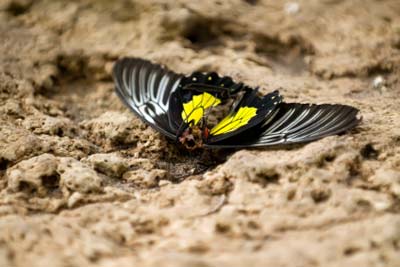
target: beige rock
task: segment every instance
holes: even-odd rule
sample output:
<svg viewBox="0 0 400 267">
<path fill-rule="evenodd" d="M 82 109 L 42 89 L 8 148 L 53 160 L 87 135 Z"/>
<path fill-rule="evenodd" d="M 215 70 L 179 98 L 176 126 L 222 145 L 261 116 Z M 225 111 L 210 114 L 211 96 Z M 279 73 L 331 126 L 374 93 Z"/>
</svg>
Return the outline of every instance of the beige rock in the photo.
<svg viewBox="0 0 400 267">
<path fill-rule="evenodd" d="M 202 193 L 214 195 L 224 194 L 229 192 L 232 188 L 232 183 L 226 177 L 211 173 L 208 173 L 204 175 L 204 179 L 199 183 L 198 188 Z"/>
<path fill-rule="evenodd" d="M 98 176 L 96 172 L 87 165 L 76 160 L 72 158 L 60 158 L 58 166 L 57 171 L 60 175 L 60 186 L 64 193 L 64 194 L 68 194 L 68 192 L 74 192 L 76 191 L 82 193 L 98 192 L 102 191 L 102 179 Z"/>
<path fill-rule="evenodd" d="M 393 168 L 391 168 L 387 166 L 382 166 L 384 167 L 379 168 L 376 172 L 370 179 L 371 182 L 378 185 L 385 187 L 387 187 L 392 194 L 396 197 L 400 197 L 400 170 L 397 170 Z"/>
<path fill-rule="evenodd" d="M 97 171 L 111 177 L 119 178 L 127 171 L 129 167 L 126 159 L 123 158 L 119 155 L 115 153 L 110 153 L 108 154 L 94 154 L 83 160 L 82 161 L 89 164 L 93 168 Z"/>
<path fill-rule="evenodd" d="M 139 120 L 130 114 L 129 113 L 107 112 L 95 119 L 83 122 L 83 126 L 88 130 L 90 139 L 94 141 L 95 143 L 100 144 L 106 143 L 107 144 L 134 144 L 138 142 L 140 138 L 134 130 L 138 128 L 142 130 L 145 128 L 144 124 Z"/>
<path fill-rule="evenodd" d="M 94 153 L 98 151 L 98 147 L 89 141 L 85 139 L 81 138 L 71 138 L 66 136 L 62 137 L 56 136 L 41 135 L 40 138 L 43 144 L 43 150 L 47 152 L 52 153 L 58 156 L 71 157 L 77 158 L 79 159 L 85 157 L 89 154 Z"/>
<path fill-rule="evenodd" d="M 151 188 L 157 186 L 160 180 L 169 178 L 168 177 L 168 173 L 164 170 L 156 169 L 154 169 L 149 171 L 145 170 L 135 170 L 126 172 L 123 176 L 123 179 L 134 184 L 136 186 L 146 188 Z"/>
<path fill-rule="evenodd" d="M 0 128 L 0 162 L 4 162 L 3 164 L 10 162 L 14 162 L 28 157 L 31 155 L 39 154 L 44 144 L 42 142 L 38 137 L 28 132 L 17 127 L 8 125 L 4 123 Z"/>
<path fill-rule="evenodd" d="M 51 190 L 57 189 L 59 186 L 59 175 L 57 172 L 58 161 L 56 157 L 50 154 L 45 154 L 23 161 L 8 169 L 6 174 L 8 182 L 8 189 L 14 192 L 22 191 L 28 193 L 36 193 L 40 196 L 45 196 Z"/>
<path fill-rule="evenodd" d="M 72 121 L 66 118 L 57 118 L 49 116 L 43 115 L 38 114 L 38 115 L 27 117 L 22 123 L 23 127 L 31 131 L 36 134 L 42 134 L 62 136 L 67 136 L 72 137 L 76 135 L 78 131 L 76 125 L 74 125 Z"/>
</svg>

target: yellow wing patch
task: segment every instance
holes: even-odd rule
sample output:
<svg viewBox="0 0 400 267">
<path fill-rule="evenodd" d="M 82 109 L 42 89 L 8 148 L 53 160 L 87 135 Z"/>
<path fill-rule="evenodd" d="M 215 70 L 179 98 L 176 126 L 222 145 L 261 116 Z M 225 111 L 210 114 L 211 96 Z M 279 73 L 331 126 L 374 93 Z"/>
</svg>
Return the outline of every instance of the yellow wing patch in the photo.
<svg viewBox="0 0 400 267">
<path fill-rule="evenodd" d="M 196 125 L 200 120 L 203 117 L 205 109 L 216 106 L 221 103 L 221 100 L 206 92 L 205 93 L 198 95 L 194 95 L 192 99 L 188 102 L 183 104 L 183 110 L 181 115 L 183 120 L 186 122 L 190 122 L 190 126 Z"/>
<path fill-rule="evenodd" d="M 253 107 L 240 107 L 240 108 L 236 113 L 232 114 L 231 114 L 226 117 L 214 127 L 211 129 L 210 133 L 213 135 L 217 135 L 227 133 L 235 130 L 245 125 L 249 122 L 249 120 L 255 116 L 257 112 L 257 108 Z"/>
</svg>

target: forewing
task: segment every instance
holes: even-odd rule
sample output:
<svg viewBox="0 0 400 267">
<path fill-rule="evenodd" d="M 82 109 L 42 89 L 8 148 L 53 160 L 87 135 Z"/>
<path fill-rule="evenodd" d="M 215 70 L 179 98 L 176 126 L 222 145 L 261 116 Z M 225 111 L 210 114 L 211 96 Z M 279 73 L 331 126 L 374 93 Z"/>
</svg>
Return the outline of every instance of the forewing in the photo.
<svg viewBox="0 0 400 267">
<path fill-rule="evenodd" d="M 212 144 L 213 147 L 257 147 L 284 144 L 303 143 L 319 139 L 331 135 L 342 133 L 355 127 L 361 120 L 357 115 L 360 111 L 353 107 L 345 105 L 337 105 L 325 104 L 321 105 L 289 103 L 282 103 L 270 118 L 262 124 L 255 128 L 229 139 L 224 140 L 221 142 Z"/>
<path fill-rule="evenodd" d="M 144 121 L 163 134 L 170 138 L 176 138 L 175 132 L 169 124 L 168 113 L 170 95 L 175 91 L 184 75 L 177 74 L 157 64 L 154 64 L 146 60 L 135 58 L 123 58 L 115 63 L 113 70 L 113 76 L 116 87 L 116 93 L 125 104 Z"/>
</svg>

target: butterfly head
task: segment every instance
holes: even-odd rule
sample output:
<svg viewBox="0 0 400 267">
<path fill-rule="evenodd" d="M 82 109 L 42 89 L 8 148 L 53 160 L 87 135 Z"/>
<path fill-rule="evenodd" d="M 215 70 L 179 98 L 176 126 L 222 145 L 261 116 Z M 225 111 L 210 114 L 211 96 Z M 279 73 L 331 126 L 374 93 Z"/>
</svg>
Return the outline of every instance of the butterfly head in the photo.
<svg viewBox="0 0 400 267">
<path fill-rule="evenodd" d="M 208 136 L 209 131 L 207 127 L 203 129 L 197 126 L 192 126 L 187 128 L 180 134 L 180 135 L 178 139 L 180 143 L 184 145 L 188 150 L 194 150 L 198 148 L 202 148 L 204 143 L 204 141 Z"/>
</svg>

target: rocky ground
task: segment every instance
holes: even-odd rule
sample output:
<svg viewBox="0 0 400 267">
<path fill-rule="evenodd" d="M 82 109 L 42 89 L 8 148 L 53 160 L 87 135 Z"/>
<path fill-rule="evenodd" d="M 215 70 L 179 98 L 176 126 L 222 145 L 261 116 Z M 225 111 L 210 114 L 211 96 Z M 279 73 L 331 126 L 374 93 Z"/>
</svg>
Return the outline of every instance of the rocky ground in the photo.
<svg viewBox="0 0 400 267">
<path fill-rule="evenodd" d="M 400 266 L 400 2 L 396 0 L 301 0 L 297 2 L 269 0 L 196 1 L 138 0 L 106 1 L 0 0 L 0 266 L 135 266 Z M 287 101 L 348 104 L 360 108 L 363 120 L 360 126 L 345 135 L 329 137 L 303 146 L 250 150 L 208 151 L 193 153 L 183 152 L 145 125 L 122 105 L 114 93 L 110 72 L 114 61 L 121 56 L 137 56 L 167 65 L 177 72 L 190 73 L 196 70 L 213 70 L 253 86 L 260 85 L 263 93 L 279 88 Z"/>
</svg>

